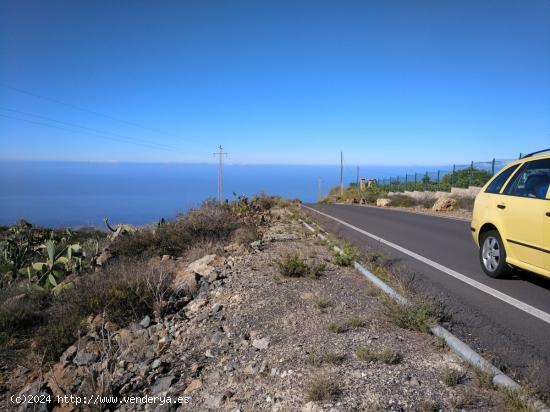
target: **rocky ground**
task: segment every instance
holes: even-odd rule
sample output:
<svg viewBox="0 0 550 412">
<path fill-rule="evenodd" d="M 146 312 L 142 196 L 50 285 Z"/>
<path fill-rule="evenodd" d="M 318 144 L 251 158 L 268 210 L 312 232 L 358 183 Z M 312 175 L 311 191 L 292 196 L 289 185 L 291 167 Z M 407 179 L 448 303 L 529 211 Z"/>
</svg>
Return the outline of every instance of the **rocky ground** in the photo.
<svg viewBox="0 0 550 412">
<path fill-rule="evenodd" d="M 328 247 L 308 233 L 289 209 L 277 209 L 261 240 L 246 246 L 235 244 L 227 245 L 223 254 L 206 256 L 192 263 L 169 256 L 150 262 L 176 274 L 175 283 L 188 292 L 178 303 L 182 308 L 163 318 L 146 318 L 123 329 L 118 329 L 99 315 L 88 320 L 88 333 L 66 351 L 58 363 L 42 376 L 32 375 L 24 370 L 17 372 L 7 393 L 55 395 L 116 396 L 116 403 L 101 398 L 97 404 L 77 407 L 74 403 L 58 404 L 54 410 L 110 410 L 283 411 L 353 411 L 376 410 L 409 411 L 456 410 L 503 410 L 505 406 L 498 393 L 486 387 L 481 378 L 430 335 L 399 328 L 388 320 L 382 296 L 354 269 L 334 265 L 334 256 Z M 278 261 L 295 252 L 318 270 L 320 276 L 286 277 L 279 272 Z M 180 398 L 178 404 L 162 405 L 160 399 L 147 405 L 121 402 L 123 396 L 145 396 Z M 4 398 L 4 410 L 19 408 Z M 19 405 L 20 410 L 32 410 L 32 404 Z"/>
</svg>

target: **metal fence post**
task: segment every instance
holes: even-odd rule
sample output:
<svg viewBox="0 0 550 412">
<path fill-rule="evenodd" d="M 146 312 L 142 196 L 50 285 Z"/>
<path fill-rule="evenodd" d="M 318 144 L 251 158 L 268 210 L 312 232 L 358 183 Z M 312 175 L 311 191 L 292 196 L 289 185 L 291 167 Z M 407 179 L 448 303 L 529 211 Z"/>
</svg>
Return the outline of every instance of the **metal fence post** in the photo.
<svg viewBox="0 0 550 412">
<path fill-rule="evenodd" d="M 475 162 L 471 161 L 469 177 L 469 186 L 473 185 L 472 184 L 473 165 L 474 163 Z"/>
<path fill-rule="evenodd" d="M 492 163 L 492 175 L 496 174 L 495 173 L 495 158 L 493 158 Z"/>
<path fill-rule="evenodd" d="M 414 180 L 414 189 L 416 192 L 417 188 L 417 174 L 415 171 Z"/>
<path fill-rule="evenodd" d="M 456 166 L 457 165 L 453 164 L 453 171 L 451 177 L 451 187 L 453 187 L 454 183 L 455 174 L 456 170 Z"/>
<path fill-rule="evenodd" d="M 440 170 L 438 170 L 437 173 L 437 190 L 441 189 L 440 188 Z"/>
</svg>

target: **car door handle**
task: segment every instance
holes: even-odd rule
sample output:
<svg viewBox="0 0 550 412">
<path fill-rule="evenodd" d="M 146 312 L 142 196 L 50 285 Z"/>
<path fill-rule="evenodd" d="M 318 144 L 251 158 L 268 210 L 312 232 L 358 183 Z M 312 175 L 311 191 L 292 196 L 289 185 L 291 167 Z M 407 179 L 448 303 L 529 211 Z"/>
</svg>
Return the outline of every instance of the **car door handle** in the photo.
<svg viewBox="0 0 550 412">
<path fill-rule="evenodd" d="M 546 212 L 546 216 L 549 217 L 550 217 L 550 212 Z"/>
<path fill-rule="evenodd" d="M 504 209 L 507 207 L 503 204 L 499 204 L 496 206 L 500 209 Z"/>
</svg>

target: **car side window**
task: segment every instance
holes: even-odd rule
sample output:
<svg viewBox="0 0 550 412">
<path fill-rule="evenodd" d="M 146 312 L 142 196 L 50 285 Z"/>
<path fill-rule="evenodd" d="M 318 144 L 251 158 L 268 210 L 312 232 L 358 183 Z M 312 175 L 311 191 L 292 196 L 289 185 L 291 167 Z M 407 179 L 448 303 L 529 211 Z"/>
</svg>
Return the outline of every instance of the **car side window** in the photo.
<svg viewBox="0 0 550 412">
<path fill-rule="evenodd" d="M 543 159 L 539 160 L 534 160 L 526 163 L 506 187 L 504 194 L 515 196 L 534 198 L 545 199 L 550 185 L 550 159 Z"/>
<path fill-rule="evenodd" d="M 489 185 L 485 192 L 488 193 L 492 193 L 496 194 L 499 193 L 505 183 L 514 171 L 517 169 L 518 165 L 514 165 L 506 169 L 497 175 Z"/>
</svg>

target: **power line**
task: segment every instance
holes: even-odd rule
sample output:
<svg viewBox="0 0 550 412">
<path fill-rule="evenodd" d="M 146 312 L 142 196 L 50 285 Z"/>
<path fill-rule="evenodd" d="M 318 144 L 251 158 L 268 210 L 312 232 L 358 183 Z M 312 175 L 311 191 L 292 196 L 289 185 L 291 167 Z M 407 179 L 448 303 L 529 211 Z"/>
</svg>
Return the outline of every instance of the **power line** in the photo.
<svg viewBox="0 0 550 412">
<path fill-rule="evenodd" d="M 9 108 L 1 107 L 0 106 L 0 110 L 2 110 L 20 114 L 37 118 L 65 125 L 71 127 L 84 129 L 92 132 L 98 134 L 109 135 L 124 139 L 129 142 L 133 142 L 156 146 L 163 149 L 170 150 L 180 150 L 170 146 L 149 141 L 135 138 L 128 136 L 123 135 L 116 133 L 102 130 L 80 125 L 75 123 L 57 120 L 50 117 L 45 116 L 27 112 Z"/>
<path fill-rule="evenodd" d="M 173 136 L 178 137 L 181 137 L 175 134 L 163 131 L 146 126 L 141 125 L 137 123 L 128 121 L 117 117 L 99 112 L 89 109 L 85 108 L 53 98 L 32 92 L 13 86 L 0 82 L 0 85 L 18 92 L 24 94 L 38 98 L 58 104 L 77 110 L 95 115 L 96 116 L 103 117 L 117 122 L 122 123 L 136 127 L 146 130 Z"/>
<path fill-rule="evenodd" d="M 50 124 L 12 116 L 5 115 L 0 113 L 0 117 L 8 118 L 9 119 L 21 121 L 37 125 L 48 127 L 55 129 L 67 131 L 74 133 L 83 133 L 109 140 L 131 144 L 156 149 L 173 151 L 170 149 L 161 149 L 160 147 L 156 147 L 145 143 L 141 143 L 129 141 L 125 141 L 120 139 L 112 138 L 85 131 L 74 130 L 64 127 L 55 126 Z"/>
</svg>

